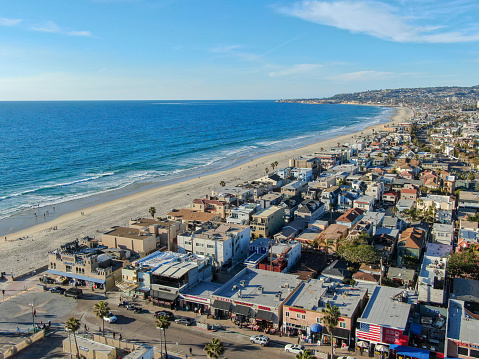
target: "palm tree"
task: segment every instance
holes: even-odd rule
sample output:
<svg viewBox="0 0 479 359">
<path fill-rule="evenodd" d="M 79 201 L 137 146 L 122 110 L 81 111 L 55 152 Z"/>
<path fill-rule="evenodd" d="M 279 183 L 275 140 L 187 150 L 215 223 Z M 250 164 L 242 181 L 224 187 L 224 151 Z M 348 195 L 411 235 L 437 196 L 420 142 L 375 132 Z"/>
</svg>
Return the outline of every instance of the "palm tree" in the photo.
<svg viewBox="0 0 479 359">
<path fill-rule="evenodd" d="M 272 163 L 270 164 L 272 165 L 270 165 L 273 171 L 274 171 L 275 166 L 276 166 L 274 162 Z"/>
<path fill-rule="evenodd" d="M 108 302 L 104 301 L 100 301 L 100 302 L 95 304 L 94 307 L 94 313 L 96 317 L 102 320 L 102 326 L 103 330 L 102 331 L 104 336 L 104 317 L 106 317 L 109 313 L 111 309 L 110 308 Z"/>
<path fill-rule="evenodd" d="M 167 359 L 168 357 L 166 342 L 166 329 L 168 329 L 170 325 L 170 323 L 167 318 L 163 315 L 160 315 L 156 321 L 156 328 L 161 330 L 163 331 L 164 341 L 165 353 Z M 161 338 L 161 333 L 160 336 Z"/>
<path fill-rule="evenodd" d="M 226 185 L 225 181 L 220 181 L 220 186 L 223 187 Z"/>
<path fill-rule="evenodd" d="M 275 168 L 276 167 L 278 166 L 278 161 L 274 161 Z"/>
<path fill-rule="evenodd" d="M 308 349 L 307 349 L 302 353 L 300 353 L 296 355 L 296 359 L 311 359 L 314 357 L 311 355 L 311 351 Z"/>
<path fill-rule="evenodd" d="M 211 342 L 210 342 L 205 345 L 204 350 L 205 351 L 208 358 L 213 359 L 217 359 L 224 354 L 224 346 L 218 338 L 213 338 Z"/>
<path fill-rule="evenodd" d="M 80 326 L 79 320 L 75 318 L 71 317 L 65 324 L 65 327 L 68 332 L 69 332 L 69 337 L 71 332 L 72 333 L 74 337 L 75 344 L 77 353 L 77 358 L 81 357 L 80 356 L 79 353 L 79 349 L 76 338 L 76 334 L 75 333 L 79 330 Z"/>
<path fill-rule="evenodd" d="M 321 320 L 324 325 L 328 331 L 331 337 L 331 358 L 334 359 L 333 335 L 332 334 L 333 328 L 334 328 L 338 325 L 340 316 L 340 312 L 339 308 L 335 305 L 333 306 L 328 302 L 327 304 L 326 302 L 326 307 L 321 310 L 322 314 L 324 315 Z"/>
<path fill-rule="evenodd" d="M 149 210 L 149 212 L 152 217 L 153 219 L 154 217 L 156 212 L 156 208 L 154 207 L 150 207 Z"/>
</svg>

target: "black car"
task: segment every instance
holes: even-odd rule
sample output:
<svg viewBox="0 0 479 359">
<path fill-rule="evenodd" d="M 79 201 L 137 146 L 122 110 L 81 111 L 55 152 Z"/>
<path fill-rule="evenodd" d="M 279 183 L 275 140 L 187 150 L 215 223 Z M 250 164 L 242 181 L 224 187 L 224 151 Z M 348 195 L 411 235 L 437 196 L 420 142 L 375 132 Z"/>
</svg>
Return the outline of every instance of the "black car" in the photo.
<svg viewBox="0 0 479 359">
<path fill-rule="evenodd" d="M 67 291 L 63 288 L 59 286 L 57 286 L 50 289 L 51 294 L 52 293 L 55 293 L 64 294 L 65 291 Z"/>
<path fill-rule="evenodd" d="M 64 292 L 64 295 L 67 297 L 73 297 L 76 299 L 82 296 L 83 295 L 83 291 L 81 289 L 75 288 L 70 288 Z"/>
<path fill-rule="evenodd" d="M 169 311 L 161 310 L 163 311 L 158 311 L 154 313 L 154 316 L 158 318 L 158 317 L 163 316 L 164 316 L 169 320 L 173 320 L 175 317 L 173 313 Z"/>
</svg>

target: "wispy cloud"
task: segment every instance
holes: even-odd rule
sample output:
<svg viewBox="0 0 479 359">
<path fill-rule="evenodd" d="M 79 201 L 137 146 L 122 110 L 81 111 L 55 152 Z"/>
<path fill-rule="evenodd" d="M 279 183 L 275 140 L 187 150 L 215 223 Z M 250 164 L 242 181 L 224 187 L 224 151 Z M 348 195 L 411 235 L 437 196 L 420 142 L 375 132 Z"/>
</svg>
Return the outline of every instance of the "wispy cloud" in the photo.
<svg viewBox="0 0 479 359">
<path fill-rule="evenodd" d="M 324 66 L 320 64 L 296 64 L 291 67 L 283 69 L 284 70 L 274 71 L 269 73 L 269 77 L 280 77 L 284 76 L 305 75 L 311 75 L 317 73 L 318 69 L 322 68 Z"/>
<path fill-rule="evenodd" d="M 409 4 L 407 8 L 403 6 L 392 6 L 383 2 L 373 1 L 342 0 L 338 1 L 310 1 L 305 0 L 294 3 L 292 6 L 279 8 L 279 11 L 285 14 L 323 25 L 335 27 L 353 32 L 366 34 L 386 40 L 398 42 L 441 43 L 449 43 L 479 41 L 479 30 L 472 24 L 462 24 L 463 28 L 451 30 L 447 23 L 437 23 L 421 25 L 413 23 L 415 11 L 413 4 Z M 430 9 L 438 5 L 430 4 Z M 461 10 L 455 10 L 456 14 Z"/>
<path fill-rule="evenodd" d="M 391 72 L 367 71 L 360 71 L 354 72 L 346 73 L 330 77 L 330 79 L 338 81 L 346 82 L 363 81 L 375 81 L 388 79 L 399 76 L 398 74 Z"/>
<path fill-rule="evenodd" d="M 20 19 L 12 19 L 0 17 L 0 26 L 14 26 L 19 24 L 23 21 Z"/>
<path fill-rule="evenodd" d="M 55 23 L 53 21 L 49 21 L 42 25 L 41 25 L 32 26 L 31 29 L 35 31 L 41 32 L 54 33 L 63 34 L 73 36 L 84 36 L 88 37 L 91 36 L 91 32 L 87 31 L 66 30 L 61 28 Z"/>
</svg>

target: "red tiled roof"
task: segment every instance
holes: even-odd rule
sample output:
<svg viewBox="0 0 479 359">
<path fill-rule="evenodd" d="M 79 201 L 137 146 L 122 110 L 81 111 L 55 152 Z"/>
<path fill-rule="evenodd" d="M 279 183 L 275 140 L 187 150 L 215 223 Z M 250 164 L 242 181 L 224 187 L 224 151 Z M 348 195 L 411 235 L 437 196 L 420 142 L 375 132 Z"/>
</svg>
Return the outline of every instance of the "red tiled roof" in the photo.
<svg viewBox="0 0 479 359">
<path fill-rule="evenodd" d="M 359 216 L 363 214 L 366 211 L 360 208 L 352 208 L 348 210 L 337 219 L 337 222 L 353 222 Z"/>
</svg>

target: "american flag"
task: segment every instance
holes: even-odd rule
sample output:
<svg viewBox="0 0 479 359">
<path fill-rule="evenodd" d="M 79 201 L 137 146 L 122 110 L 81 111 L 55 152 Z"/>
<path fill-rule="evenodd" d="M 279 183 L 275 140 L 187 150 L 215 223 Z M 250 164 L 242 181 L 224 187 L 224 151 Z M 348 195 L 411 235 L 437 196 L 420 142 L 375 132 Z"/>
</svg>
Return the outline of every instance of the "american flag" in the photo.
<svg viewBox="0 0 479 359">
<path fill-rule="evenodd" d="M 381 340 L 381 327 L 379 326 L 369 324 L 360 322 L 358 330 L 356 331 L 356 335 L 358 339 L 362 339 L 364 340 L 380 342 Z"/>
</svg>

